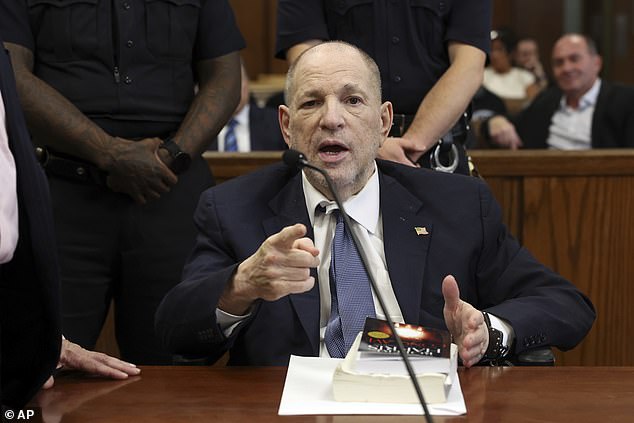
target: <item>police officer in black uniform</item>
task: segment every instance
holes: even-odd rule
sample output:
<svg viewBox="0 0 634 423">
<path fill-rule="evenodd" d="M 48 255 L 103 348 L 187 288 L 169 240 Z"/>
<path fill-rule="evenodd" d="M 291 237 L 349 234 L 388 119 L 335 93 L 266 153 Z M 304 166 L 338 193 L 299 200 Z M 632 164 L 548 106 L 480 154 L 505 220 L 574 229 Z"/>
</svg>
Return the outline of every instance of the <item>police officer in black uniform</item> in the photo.
<svg viewBox="0 0 634 423">
<path fill-rule="evenodd" d="M 413 165 L 417 163 L 446 171 L 469 173 L 463 144 L 467 134 L 467 120 L 465 114 L 471 99 L 481 84 L 486 54 L 490 45 L 489 34 L 491 23 L 491 1 L 485 0 L 279 0 L 276 57 L 293 61 L 301 52 L 323 40 L 343 40 L 359 46 L 375 59 L 381 71 L 383 99 L 393 102 L 395 114 L 391 135 L 379 152 L 379 157 Z M 455 161 L 457 152 L 461 158 Z"/>
<path fill-rule="evenodd" d="M 62 277 L 63 331 L 68 339 L 92 349 L 100 331 L 112 297 L 115 302 L 116 335 L 123 359 L 141 364 L 169 364 L 172 357 L 163 349 L 153 330 L 154 311 L 164 294 L 179 281 L 182 267 L 196 235 L 191 218 L 200 193 L 214 182 L 201 154 L 226 122 L 238 103 L 240 92 L 240 65 L 238 51 L 245 45 L 227 0 L 185 0 L 173 1 L 113 0 L 89 1 L 61 0 L 3 0 L 0 4 L 0 26 L 12 58 L 18 89 L 29 127 L 50 181 Z"/>
</svg>

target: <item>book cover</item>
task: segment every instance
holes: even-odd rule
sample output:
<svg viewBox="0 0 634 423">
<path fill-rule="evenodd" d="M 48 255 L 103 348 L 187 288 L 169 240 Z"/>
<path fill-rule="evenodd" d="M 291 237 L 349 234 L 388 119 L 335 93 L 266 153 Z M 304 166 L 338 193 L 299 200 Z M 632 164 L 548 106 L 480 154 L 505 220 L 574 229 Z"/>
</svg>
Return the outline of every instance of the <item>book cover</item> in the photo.
<svg viewBox="0 0 634 423">
<path fill-rule="evenodd" d="M 450 354 L 451 337 L 449 331 L 401 323 L 394 323 L 395 329 L 400 337 L 406 352 L 411 357 L 430 357 L 449 358 Z M 377 359 L 382 355 L 389 357 L 393 355 L 399 355 L 396 340 L 386 321 L 368 317 L 363 330 L 359 350 L 362 358 L 370 356 Z"/>
</svg>

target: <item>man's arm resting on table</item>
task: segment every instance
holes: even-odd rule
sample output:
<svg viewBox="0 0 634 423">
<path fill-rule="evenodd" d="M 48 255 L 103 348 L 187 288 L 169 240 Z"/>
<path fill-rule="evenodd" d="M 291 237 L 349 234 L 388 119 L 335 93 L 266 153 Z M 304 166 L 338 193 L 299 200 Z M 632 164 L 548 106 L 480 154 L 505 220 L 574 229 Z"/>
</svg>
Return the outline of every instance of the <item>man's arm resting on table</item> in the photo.
<svg viewBox="0 0 634 423">
<path fill-rule="evenodd" d="M 139 375 L 142 371 L 134 365 L 103 353 L 87 350 L 76 344 L 68 340 L 62 336 L 62 343 L 59 361 L 57 366 L 58 370 L 76 370 L 85 372 L 91 375 L 99 376 L 114 379 L 125 379 L 131 376 Z M 42 388 L 46 389 L 51 388 L 54 384 L 54 375 L 50 377 Z"/>
</svg>

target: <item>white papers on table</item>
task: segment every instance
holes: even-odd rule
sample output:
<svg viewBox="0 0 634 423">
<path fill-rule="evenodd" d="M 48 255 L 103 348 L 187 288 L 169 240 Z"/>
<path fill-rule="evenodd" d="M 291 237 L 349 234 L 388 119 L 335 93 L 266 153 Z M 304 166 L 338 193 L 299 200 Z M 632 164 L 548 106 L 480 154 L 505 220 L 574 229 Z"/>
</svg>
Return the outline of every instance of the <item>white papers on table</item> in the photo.
<svg viewBox="0 0 634 423">
<path fill-rule="evenodd" d="M 338 402 L 333 399 L 332 388 L 332 381 L 334 370 L 342 359 L 291 356 L 278 414 L 283 415 L 330 415 L 334 414 L 349 415 L 372 415 L 376 414 L 393 415 L 423 415 L 423 410 L 419 404 L 378 403 L 346 402 Z M 467 412 L 458 377 L 451 386 L 447 403 L 427 405 L 431 415 L 461 415 Z"/>
</svg>

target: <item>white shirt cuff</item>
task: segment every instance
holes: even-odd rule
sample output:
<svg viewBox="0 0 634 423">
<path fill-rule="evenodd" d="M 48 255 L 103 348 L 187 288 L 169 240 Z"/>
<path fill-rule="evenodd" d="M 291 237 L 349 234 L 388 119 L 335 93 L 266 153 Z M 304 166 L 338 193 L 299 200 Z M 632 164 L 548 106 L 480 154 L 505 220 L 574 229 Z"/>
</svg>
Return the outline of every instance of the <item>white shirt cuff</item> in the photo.
<svg viewBox="0 0 634 423">
<path fill-rule="evenodd" d="M 223 333 L 226 337 L 230 337 L 233 332 L 240 322 L 241 322 L 250 316 L 251 314 L 250 312 L 246 314 L 241 316 L 237 316 L 226 312 L 216 307 L 215 315 L 216 313 L 216 321 L 220 328 Z"/>
<path fill-rule="evenodd" d="M 504 356 L 508 355 L 508 353 L 513 343 L 515 337 L 513 328 L 509 323 L 502 319 L 488 312 L 490 321 L 492 327 L 501 331 L 502 333 L 502 344 L 505 349 Z"/>
</svg>

